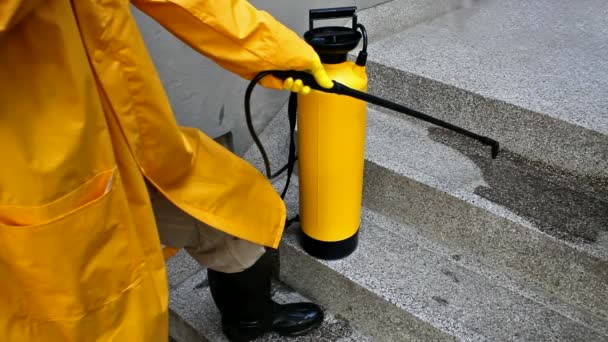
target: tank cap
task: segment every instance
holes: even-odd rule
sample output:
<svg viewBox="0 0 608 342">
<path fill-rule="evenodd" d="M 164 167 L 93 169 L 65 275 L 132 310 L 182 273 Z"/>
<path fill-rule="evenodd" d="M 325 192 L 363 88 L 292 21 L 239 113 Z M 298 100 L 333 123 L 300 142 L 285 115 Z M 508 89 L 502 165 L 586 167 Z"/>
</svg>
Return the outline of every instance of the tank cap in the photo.
<svg viewBox="0 0 608 342">
<path fill-rule="evenodd" d="M 357 29 L 357 24 L 356 7 L 346 7 L 319 9 L 314 9 L 309 11 L 309 30 L 304 34 L 304 38 L 320 56 L 322 62 L 331 64 L 340 63 L 346 61 L 348 52 L 349 52 L 357 47 L 362 37 L 361 33 Z M 314 21 L 317 20 L 343 18 L 346 17 L 352 17 L 352 28 L 336 26 L 330 26 L 314 28 Z"/>
</svg>

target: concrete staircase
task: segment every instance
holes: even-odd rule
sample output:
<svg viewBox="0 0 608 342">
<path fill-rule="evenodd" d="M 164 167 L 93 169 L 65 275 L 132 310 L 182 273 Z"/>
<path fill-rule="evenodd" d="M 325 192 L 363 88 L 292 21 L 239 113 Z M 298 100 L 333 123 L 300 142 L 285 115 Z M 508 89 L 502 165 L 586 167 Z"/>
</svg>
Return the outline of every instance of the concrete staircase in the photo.
<svg viewBox="0 0 608 342">
<path fill-rule="evenodd" d="M 488 148 L 434 126 L 373 107 L 368 110 L 364 204 L 359 249 L 346 259 L 328 262 L 309 257 L 299 246 L 297 225 L 287 228 L 280 250 L 280 279 L 275 297 L 286 302 L 304 296 L 324 305 L 331 317 L 314 335 L 295 339 L 301 341 L 608 341 L 608 57 L 608 4 L 604 0 L 504 1 L 471 1 L 431 20 L 412 20 L 412 25 L 399 21 L 412 1 L 392 1 L 362 12 L 359 20 L 369 27 L 374 39 L 370 47 L 370 92 L 499 140 L 503 149 L 497 160 L 490 159 Z M 176 341 L 222 341 L 218 316 L 206 287 L 204 271 L 182 252 L 169 261 L 171 296 L 171 331 Z M 287 157 L 286 115 L 278 115 L 261 135 L 276 171 Z M 297 180 L 285 199 L 292 215 L 298 213 Z M 259 155 L 254 147 L 245 157 L 255 165 L 261 166 Z M 271 335 L 260 340 L 277 341 L 281 338 Z"/>
</svg>

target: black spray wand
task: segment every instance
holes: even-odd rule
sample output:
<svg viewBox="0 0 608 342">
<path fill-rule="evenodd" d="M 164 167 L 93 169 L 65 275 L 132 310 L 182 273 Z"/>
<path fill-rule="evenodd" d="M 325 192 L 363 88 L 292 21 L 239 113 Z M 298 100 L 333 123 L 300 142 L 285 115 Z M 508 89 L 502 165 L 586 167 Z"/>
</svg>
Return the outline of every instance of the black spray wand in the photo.
<svg viewBox="0 0 608 342">
<path fill-rule="evenodd" d="M 497 156 L 499 151 L 499 143 L 495 140 L 485 136 L 480 135 L 465 129 L 401 105 L 373 95 L 353 89 L 335 81 L 333 87 L 329 89 L 324 88 L 319 85 L 311 74 L 306 72 L 292 71 L 274 71 L 270 73 L 276 77 L 284 80 L 290 77 L 294 79 L 301 79 L 304 84 L 316 90 L 336 94 L 343 95 L 351 97 L 405 114 L 422 120 L 453 131 L 471 138 L 491 147 L 491 155 L 494 160 Z"/>
<path fill-rule="evenodd" d="M 495 140 L 475 133 L 428 115 L 376 96 L 353 89 L 333 80 L 334 87 L 328 89 L 324 88 L 319 85 L 311 74 L 306 72 L 294 71 L 264 71 L 259 73 L 252 79 L 247 88 L 244 101 L 246 121 L 250 133 L 263 158 L 266 176 L 270 179 L 274 179 L 287 170 L 287 179 L 286 184 L 281 196 L 284 197 L 288 189 L 291 176 L 297 158 L 295 148 L 295 140 L 294 135 L 296 122 L 297 98 L 296 94 L 292 93 L 289 100 L 289 108 L 288 113 L 290 125 L 290 137 L 289 156 L 287 164 L 274 174 L 271 172 L 269 159 L 263 146 L 257 135 L 253 126 L 251 111 L 251 98 L 253 90 L 257 83 L 263 78 L 270 75 L 286 81 L 287 78 L 300 79 L 306 85 L 313 89 L 324 92 L 348 96 L 354 98 L 402 113 L 453 131 L 471 138 L 491 147 L 491 155 L 493 159 L 497 157 L 499 150 L 499 143 Z"/>
</svg>

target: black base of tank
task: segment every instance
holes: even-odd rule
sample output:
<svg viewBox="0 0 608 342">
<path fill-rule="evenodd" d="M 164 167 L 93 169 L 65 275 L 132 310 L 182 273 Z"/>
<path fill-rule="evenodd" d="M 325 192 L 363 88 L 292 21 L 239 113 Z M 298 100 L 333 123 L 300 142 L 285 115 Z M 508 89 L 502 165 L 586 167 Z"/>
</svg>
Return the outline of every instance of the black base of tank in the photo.
<svg viewBox="0 0 608 342">
<path fill-rule="evenodd" d="M 301 244 L 303 249 L 310 255 L 319 259 L 328 260 L 335 260 L 344 258 L 351 254 L 356 248 L 358 244 L 358 237 L 359 229 L 350 237 L 343 240 L 331 242 L 321 241 L 313 238 L 307 235 L 303 232 L 301 232 Z"/>
</svg>

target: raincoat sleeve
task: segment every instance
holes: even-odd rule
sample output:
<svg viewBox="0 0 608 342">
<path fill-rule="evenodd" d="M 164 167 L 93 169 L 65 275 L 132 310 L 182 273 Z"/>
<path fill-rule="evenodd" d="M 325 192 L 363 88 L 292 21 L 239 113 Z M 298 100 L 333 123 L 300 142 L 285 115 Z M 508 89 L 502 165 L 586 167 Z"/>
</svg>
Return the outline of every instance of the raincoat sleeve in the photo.
<svg viewBox="0 0 608 342">
<path fill-rule="evenodd" d="M 33 9 L 43 1 L 41 0 L 0 0 L 0 35 L 7 31 L 17 23 L 29 13 Z"/>
<path fill-rule="evenodd" d="M 222 1 L 216 0 L 131 0 L 135 6 L 150 16 L 175 35 L 194 49 L 211 59 L 224 68 L 249 80 L 259 72 L 265 70 L 294 70 L 309 71 L 313 69 L 318 57 L 312 48 L 293 31 L 276 20 L 269 13 L 257 9 L 245 0 Z M 282 83 L 275 79 L 273 84 L 263 84 L 280 89 Z"/>
</svg>

